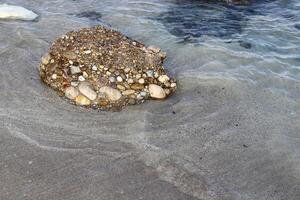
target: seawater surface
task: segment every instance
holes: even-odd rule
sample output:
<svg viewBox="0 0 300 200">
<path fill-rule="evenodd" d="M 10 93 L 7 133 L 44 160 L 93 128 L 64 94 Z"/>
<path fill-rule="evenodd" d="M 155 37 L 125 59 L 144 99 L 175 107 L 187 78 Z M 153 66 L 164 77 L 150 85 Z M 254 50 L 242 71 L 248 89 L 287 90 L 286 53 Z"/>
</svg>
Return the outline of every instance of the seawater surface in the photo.
<svg viewBox="0 0 300 200">
<path fill-rule="evenodd" d="M 219 1 L 189 0 L 57 0 L 50 1 L 35 0 L 0 1 L 0 2 L 21 6 L 31 10 L 39 15 L 38 19 L 32 22 L 5 20 L 0 21 L 0 168 L 0 199 L 71 199 L 181 199 L 248 199 L 295 200 L 300 199 L 300 2 L 296 0 L 258 0 L 248 5 L 238 5 L 226 4 Z M 168 55 L 165 65 L 167 71 L 178 78 L 179 88 L 175 95 L 164 101 L 151 101 L 114 113 L 89 110 L 68 104 L 40 81 L 37 69 L 42 55 L 48 50 L 53 40 L 68 31 L 101 24 L 110 27 L 146 44 L 160 46 Z"/>
</svg>

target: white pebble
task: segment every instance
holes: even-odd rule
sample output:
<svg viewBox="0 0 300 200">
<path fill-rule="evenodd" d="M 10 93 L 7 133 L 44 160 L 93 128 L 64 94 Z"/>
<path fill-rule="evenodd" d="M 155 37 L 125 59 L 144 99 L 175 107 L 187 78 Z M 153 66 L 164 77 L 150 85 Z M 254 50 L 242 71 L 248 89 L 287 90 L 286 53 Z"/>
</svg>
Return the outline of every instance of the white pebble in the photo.
<svg viewBox="0 0 300 200">
<path fill-rule="evenodd" d="M 117 79 L 118 82 L 122 82 L 123 80 L 124 79 L 120 76 L 118 76 Z"/>
<path fill-rule="evenodd" d="M 149 87 L 149 92 L 151 97 L 154 98 L 158 99 L 162 99 L 166 98 L 166 94 L 164 90 L 161 86 L 153 84 L 150 84 Z"/>
<path fill-rule="evenodd" d="M 78 87 L 79 91 L 85 96 L 89 99 L 91 100 L 95 100 L 97 98 L 97 94 L 93 89 L 90 83 L 86 82 L 81 82 Z"/>
<path fill-rule="evenodd" d="M 51 78 L 54 80 L 57 78 L 57 74 L 52 74 Z"/>
<path fill-rule="evenodd" d="M 108 98 L 109 99 L 112 101 L 116 101 L 120 99 L 122 96 L 121 92 L 119 90 L 106 86 L 102 87 L 101 87 L 99 91 L 101 92 L 99 93 L 104 93 Z"/>
<path fill-rule="evenodd" d="M 85 79 L 81 74 L 78 78 L 78 80 L 82 82 L 83 81 L 85 81 Z"/>
<path fill-rule="evenodd" d="M 91 50 L 87 50 L 83 52 L 86 54 L 91 54 L 93 52 Z"/>
<path fill-rule="evenodd" d="M 93 71 L 97 71 L 97 66 L 93 65 L 92 68 Z"/>
<path fill-rule="evenodd" d="M 137 81 L 141 84 L 144 84 L 145 82 L 146 81 L 142 78 Z"/>
<path fill-rule="evenodd" d="M 170 78 L 166 75 L 162 75 L 157 79 L 162 83 L 164 83 L 170 80 Z"/>
<path fill-rule="evenodd" d="M 71 86 L 67 88 L 66 88 L 65 92 L 65 96 L 70 99 L 72 100 L 76 98 L 79 94 L 79 92 L 77 88 Z"/>
</svg>

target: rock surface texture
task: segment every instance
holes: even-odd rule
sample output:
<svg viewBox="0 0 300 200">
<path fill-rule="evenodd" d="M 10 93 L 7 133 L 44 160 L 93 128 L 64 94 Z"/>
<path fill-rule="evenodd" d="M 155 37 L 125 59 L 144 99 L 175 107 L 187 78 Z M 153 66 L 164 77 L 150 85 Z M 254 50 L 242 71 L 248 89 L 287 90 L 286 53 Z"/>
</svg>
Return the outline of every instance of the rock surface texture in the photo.
<svg viewBox="0 0 300 200">
<path fill-rule="evenodd" d="M 49 53 L 45 54 L 42 58 L 40 66 L 40 74 L 42 81 L 58 92 L 60 96 L 64 96 L 72 103 L 83 106 L 91 107 L 95 109 L 108 110 L 117 110 L 129 104 L 138 104 L 150 98 L 155 99 L 164 99 L 176 90 L 176 81 L 167 75 L 162 64 L 167 55 L 157 47 L 149 46 L 148 48 L 144 45 L 125 36 L 118 32 L 101 26 L 91 28 L 85 28 L 78 31 L 72 31 L 55 41 L 51 48 Z"/>
</svg>

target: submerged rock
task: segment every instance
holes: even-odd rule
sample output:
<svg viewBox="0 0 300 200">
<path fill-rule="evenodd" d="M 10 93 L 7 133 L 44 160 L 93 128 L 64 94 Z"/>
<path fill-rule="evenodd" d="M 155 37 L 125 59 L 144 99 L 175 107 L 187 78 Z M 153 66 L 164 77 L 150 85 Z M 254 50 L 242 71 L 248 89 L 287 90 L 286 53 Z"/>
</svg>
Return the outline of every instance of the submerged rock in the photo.
<svg viewBox="0 0 300 200">
<path fill-rule="evenodd" d="M 157 47 L 152 46 L 148 47 L 125 36 L 118 32 L 98 25 L 97 27 L 85 28 L 78 31 L 72 31 L 68 33 L 54 42 L 48 53 L 43 56 L 40 66 L 40 74 L 42 81 L 61 94 L 65 94 L 66 99 L 74 104 L 82 106 L 93 107 L 93 109 L 110 110 L 117 110 L 125 106 L 140 103 L 150 98 L 157 99 L 164 99 L 176 90 L 176 81 L 167 75 L 162 65 L 165 58 L 166 54 Z M 52 77 L 55 73 L 55 78 Z"/>
<path fill-rule="evenodd" d="M 25 8 L 19 6 L 15 6 L 6 4 L 0 4 L 0 19 L 10 19 L 27 20 L 33 20 L 38 17 L 38 15 L 31 11 Z"/>
</svg>

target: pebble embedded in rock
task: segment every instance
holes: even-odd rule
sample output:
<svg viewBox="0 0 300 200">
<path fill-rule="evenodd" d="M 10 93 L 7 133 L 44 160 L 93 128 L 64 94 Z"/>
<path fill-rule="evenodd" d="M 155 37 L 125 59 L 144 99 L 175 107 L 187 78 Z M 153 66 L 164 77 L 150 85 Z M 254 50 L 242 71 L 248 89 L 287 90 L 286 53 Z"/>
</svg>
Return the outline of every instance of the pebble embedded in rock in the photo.
<svg viewBox="0 0 300 200">
<path fill-rule="evenodd" d="M 119 100 L 122 96 L 121 92 L 119 90 L 106 86 L 105 86 L 101 88 L 100 89 L 99 91 L 105 94 L 109 99 L 109 100 L 114 101 L 115 101 Z"/>
<path fill-rule="evenodd" d="M 90 105 L 91 103 L 91 102 L 88 98 L 83 95 L 80 95 L 76 97 L 75 102 L 77 105 L 86 106 Z"/>
<path fill-rule="evenodd" d="M 49 64 L 51 58 L 49 54 L 50 53 L 46 53 L 42 58 L 42 64 L 45 65 Z"/>
<path fill-rule="evenodd" d="M 123 92 L 123 95 L 127 95 L 125 96 L 131 95 L 135 93 L 135 90 L 127 90 Z"/>
<path fill-rule="evenodd" d="M 158 77 L 158 80 L 162 83 L 164 83 L 170 80 L 170 78 L 166 75 L 162 75 Z"/>
<path fill-rule="evenodd" d="M 163 65 L 164 54 L 159 48 L 153 47 L 148 47 L 131 39 L 116 31 L 98 25 L 97 27 L 85 28 L 78 31 L 72 31 L 57 39 L 53 44 L 48 53 L 44 55 L 40 64 L 40 74 L 42 81 L 54 89 L 60 94 L 64 94 L 71 102 L 78 105 L 90 107 L 101 110 L 118 110 L 129 104 L 134 104 L 141 103 L 150 98 L 157 99 L 164 99 L 176 90 L 176 81 L 168 76 L 165 71 Z"/>
<path fill-rule="evenodd" d="M 78 88 L 80 92 L 81 93 L 89 99 L 91 100 L 95 100 L 97 97 L 97 93 L 93 90 L 91 85 L 87 82 L 81 82 L 78 87 Z"/>
<path fill-rule="evenodd" d="M 166 98 L 166 94 L 164 90 L 161 86 L 153 84 L 150 84 L 149 87 L 149 92 L 151 97 L 154 98 L 158 99 L 162 99 Z"/>
<path fill-rule="evenodd" d="M 65 96 L 69 99 L 74 100 L 79 94 L 79 93 L 78 89 L 72 86 L 71 86 L 67 88 L 66 88 L 65 92 Z"/>
<path fill-rule="evenodd" d="M 75 66 L 71 65 L 70 68 L 70 70 L 72 75 L 76 74 L 81 73 L 81 71 L 80 67 Z"/>
</svg>

